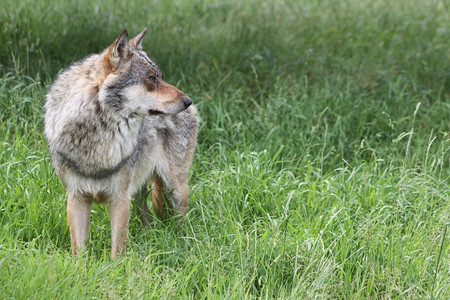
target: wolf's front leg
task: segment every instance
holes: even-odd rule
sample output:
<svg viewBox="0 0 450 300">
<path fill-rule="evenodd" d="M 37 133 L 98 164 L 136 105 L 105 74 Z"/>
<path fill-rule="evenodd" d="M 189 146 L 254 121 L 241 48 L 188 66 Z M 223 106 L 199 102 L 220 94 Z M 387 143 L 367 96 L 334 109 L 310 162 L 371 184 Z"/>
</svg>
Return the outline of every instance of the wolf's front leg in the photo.
<svg viewBox="0 0 450 300">
<path fill-rule="evenodd" d="M 128 229 L 130 213 L 130 201 L 131 197 L 129 195 L 125 195 L 125 196 L 118 198 L 112 200 L 109 211 L 110 211 L 111 232 L 112 244 L 112 250 L 111 252 L 113 260 L 117 255 L 124 253 L 128 234 Z"/>
<path fill-rule="evenodd" d="M 68 199 L 67 208 L 67 214 L 72 244 L 72 254 L 78 255 L 82 253 L 85 249 L 85 243 L 88 239 L 89 225 L 90 216 L 91 202 L 81 198 L 74 195 L 69 195 Z"/>
</svg>

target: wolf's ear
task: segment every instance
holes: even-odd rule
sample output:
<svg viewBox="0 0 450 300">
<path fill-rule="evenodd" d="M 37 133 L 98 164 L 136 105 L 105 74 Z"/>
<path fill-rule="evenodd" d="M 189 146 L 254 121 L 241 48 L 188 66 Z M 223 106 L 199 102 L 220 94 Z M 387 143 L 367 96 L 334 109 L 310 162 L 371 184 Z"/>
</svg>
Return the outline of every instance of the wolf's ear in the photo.
<svg viewBox="0 0 450 300">
<path fill-rule="evenodd" d="M 134 47 L 139 50 L 143 50 L 142 49 L 141 43 L 147 31 L 147 28 L 143 28 L 145 29 L 135 37 L 132 39 L 131 39 L 129 43 Z"/>
<path fill-rule="evenodd" d="M 119 68 L 124 62 L 128 62 L 131 56 L 131 52 L 129 46 L 129 42 L 128 33 L 126 29 L 124 29 L 119 36 L 110 47 L 108 53 L 108 59 L 113 71 Z"/>
</svg>

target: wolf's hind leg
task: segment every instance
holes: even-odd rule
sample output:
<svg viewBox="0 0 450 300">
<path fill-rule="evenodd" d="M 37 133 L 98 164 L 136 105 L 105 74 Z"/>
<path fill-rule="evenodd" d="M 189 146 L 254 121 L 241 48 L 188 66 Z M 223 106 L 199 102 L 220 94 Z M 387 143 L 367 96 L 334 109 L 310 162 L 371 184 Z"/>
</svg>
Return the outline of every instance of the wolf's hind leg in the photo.
<svg viewBox="0 0 450 300">
<path fill-rule="evenodd" d="M 172 173 L 170 177 L 170 181 L 168 184 L 167 189 L 171 191 L 171 195 L 173 200 L 173 205 L 171 208 L 174 214 L 178 214 L 181 219 L 187 212 L 189 205 L 189 198 L 188 175 L 188 169 L 184 172 L 176 173 Z"/>
<path fill-rule="evenodd" d="M 187 213 L 189 205 L 189 189 L 188 184 L 189 170 L 192 164 L 194 154 L 197 142 L 198 120 L 196 109 L 191 106 L 176 118 L 176 126 L 162 135 L 164 148 L 168 165 L 168 169 L 162 169 L 166 172 L 162 177 L 167 185 L 166 192 L 171 194 L 173 201 L 173 208 L 178 215 L 182 217 Z"/>
<path fill-rule="evenodd" d="M 170 200 L 165 192 L 165 190 L 162 179 L 159 176 L 155 175 L 152 179 L 152 199 L 153 207 L 156 213 L 160 219 L 165 219 L 170 211 L 172 210 L 172 205 Z"/>
<path fill-rule="evenodd" d="M 149 189 L 146 184 L 144 184 L 139 192 L 136 196 L 137 204 L 137 213 L 139 216 L 141 220 L 144 225 L 148 225 L 151 224 L 152 220 L 152 214 L 147 204 L 147 201 L 149 193 Z"/>
<path fill-rule="evenodd" d="M 91 203 L 85 199 L 81 199 L 73 195 L 69 195 L 67 205 L 67 214 L 72 244 L 72 254 L 77 255 L 81 254 L 85 249 L 85 243 L 88 238 Z"/>
</svg>

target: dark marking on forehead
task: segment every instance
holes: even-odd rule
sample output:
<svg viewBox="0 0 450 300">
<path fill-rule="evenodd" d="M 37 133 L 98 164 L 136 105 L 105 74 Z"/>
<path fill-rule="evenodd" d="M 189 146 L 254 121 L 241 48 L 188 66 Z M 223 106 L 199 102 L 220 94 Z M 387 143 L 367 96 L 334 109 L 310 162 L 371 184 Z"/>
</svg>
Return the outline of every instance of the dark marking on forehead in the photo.
<svg viewBox="0 0 450 300">
<path fill-rule="evenodd" d="M 142 60 L 146 62 L 151 68 L 155 70 L 158 76 L 159 76 L 161 72 L 156 63 L 151 60 L 148 56 L 146 52 L 142 51 L 136 51 L 137 57 L 138 57 Z"/>
</svg>

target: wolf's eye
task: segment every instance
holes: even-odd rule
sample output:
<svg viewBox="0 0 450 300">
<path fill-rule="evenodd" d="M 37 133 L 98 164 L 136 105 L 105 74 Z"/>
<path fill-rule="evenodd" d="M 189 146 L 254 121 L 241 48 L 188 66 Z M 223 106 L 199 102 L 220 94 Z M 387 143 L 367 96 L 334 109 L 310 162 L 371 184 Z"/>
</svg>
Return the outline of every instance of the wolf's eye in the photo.
<svg viewBox="0 0 450 300">
<path fill-rule="evenodd" d="M 152 83 L 157 84 L 158 82 L 157 78 L 155 77 L 157 76 L 149 76 L 149 79 Z"/>
</svg>

